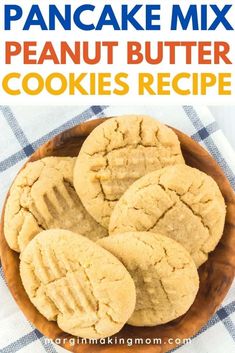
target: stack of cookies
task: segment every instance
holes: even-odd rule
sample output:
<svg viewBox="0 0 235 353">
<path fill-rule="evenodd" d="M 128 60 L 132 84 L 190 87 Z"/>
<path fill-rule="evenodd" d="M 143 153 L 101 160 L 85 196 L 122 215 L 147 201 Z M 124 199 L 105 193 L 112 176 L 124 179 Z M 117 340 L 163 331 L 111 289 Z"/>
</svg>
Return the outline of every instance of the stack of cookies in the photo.
<svg viewBox="0 0 235 353">
<path fill-rule="evenodd" d="M 28 164 L 17 176 L 11 188 L 5 211 L 4 231 L 7 242 L 12 249 L 20 253 L 20 272 L 23 285 L 31 301 L 42 315 L 49 320 L 56 321 L 61 329 L 73 335 L 88 338 L 104 338 L 117 333 L 127 323 L 134 326 L 153 326 L 167 323 L 185 314 L 194 301 L 199 287 L 198 267 L 206 261 L 210 252 L 214 250 L 222 235 L 226 211 L 224 200 L 218 186 L 210 176 L 185 164 L 177 136 L 170 128 L 147 116 L 124 116 L 107 120 L 92 131 L 84 143 L 77 158 L 63 157 L 48 157 Z"/>
</svg>

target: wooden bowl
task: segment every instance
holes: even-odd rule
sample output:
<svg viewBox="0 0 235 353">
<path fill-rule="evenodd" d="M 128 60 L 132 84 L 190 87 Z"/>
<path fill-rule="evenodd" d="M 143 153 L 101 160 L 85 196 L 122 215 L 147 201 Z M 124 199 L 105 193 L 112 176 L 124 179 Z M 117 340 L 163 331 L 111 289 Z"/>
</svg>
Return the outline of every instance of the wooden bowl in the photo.
<svg viewBox="0 0 235 353">
<path fill-rule="evenodd" d="M 180 318 L 164 325 L 143 328 L 126 325 L 115 337 L 122 338 L 159 338 L 163 342 L 158 345 L 138 345 L 130 347 L 126 345 L 92 345 L 87 344 L 70 346 L 69 342 L 61 342 L 61 346 L 72 352 L 81 353 L 99 352 L 106 353 L 128 353 L 132 351 L 150 353 L 163 353 L 175 347 L 176 343 L 170 344 L 167 339 L 182 339 L 192 337 L 205 325 L 215 312 L 223 300 L 231 285 L 234 278 L 235 268 L 235 200 L 233 190 L 221 169 L 209 154 L 197 143 L 180 131 L 175 130 L 180 140 L 183 154 L 188 165 L 198 168 L 214 178 L 218 184 L 225 199 L 227 210 L 226 222 L 222 239 L 216 248 L 210 255 L 208 261 L 199 269 L 200 281 L 200 289 L 194 303 L 186 314 Z M 1 258 L 6 280 L 13 297 L 29 321 L 33 323 L 38 330 L 51 339 L 68 339 L 73 337 L 61 330 L 55 322 L 50 322 L 41 315 L 29 300 L 21 282 L 19 271 L 19 255 L 10 249 L 5 240 L 3 227 L 4 219 L 4 207 L 2 215 L 1 231 L 0 236 Z M 105 120 L 99 119 L 84 123 L 60 134 L 37 150 L 29 160 L 34 161 L 47 156 L 77 156 L 80 149 L 85 139 L 94 128 Z"/>
</svg>

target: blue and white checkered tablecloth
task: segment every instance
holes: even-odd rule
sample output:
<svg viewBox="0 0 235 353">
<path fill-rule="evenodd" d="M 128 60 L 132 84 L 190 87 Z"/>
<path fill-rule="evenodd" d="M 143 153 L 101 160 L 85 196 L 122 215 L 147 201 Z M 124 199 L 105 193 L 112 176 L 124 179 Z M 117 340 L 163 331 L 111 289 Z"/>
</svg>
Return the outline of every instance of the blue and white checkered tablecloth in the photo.
<svg viewBox="0 0 235 353">
<path fill-rule="evenodd" d="M 7 191 L 14 177 L 27 158 L 42 144 L 57 134 L 86 120 L 104 116 L 109 116 L 134 113 L 151 115 L 164 122 L 181 130 L 191 136 L 206 148 L 222 167 L 232 186 L 235 190 L 235 154 L 210 112 L 206 107 L 178 106 L 169 107 L 153 106 L 144 106 L 140 107 L 128 106 L 119 107 L 115 106 L 76 106 L 72 107 L 64 106 L 55 107 L 49 106 L 18 106 L 10 107 L 1 105 L 0 110 L 0 206 L 1 209 Z M 12 353 L 16 352 L 25 353 L 61 353 L 66 351 L 52 343 L 48 343 L 45 339 L 25 318 L 13 300 L 5 283 L 2 269 L 0 269 L 0 353 Z M 235 353 L 235 286 L 234 284 L 222 305 L 216 314 L 200 332 L 192 339 L 192 343 L 178 348 L 176 353 Z"/>
</svg>

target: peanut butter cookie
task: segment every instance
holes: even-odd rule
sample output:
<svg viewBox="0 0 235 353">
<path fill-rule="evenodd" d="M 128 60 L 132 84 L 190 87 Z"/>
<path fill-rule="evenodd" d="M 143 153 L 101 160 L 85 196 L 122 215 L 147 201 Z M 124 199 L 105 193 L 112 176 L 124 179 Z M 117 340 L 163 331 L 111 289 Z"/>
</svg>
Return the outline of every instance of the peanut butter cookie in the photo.
<svg viewBox="0 0 235 353">
<path fill-rule="evenodd" d="M 197 266 L 199 266 L 206 261 L 210 252 L 214 250 L 222 235 L 224 226 L 226 210 L 225 203 L 219 188 L 216 183 L 211 177 L 200 171 L 185 165 L 178 165 L 165 168 L 161 170 L 153 172 L 143 177 L 134 183 L 126 192 L 119 201 L 116 206 L 111 217 L 109 230 L 111 234 L 133 231 L 149 231 L 165 235 L 181 243 L 189 252 L 193 258 Z"/>
<path fill-rule="evenodd" d="M 98 243 L 118 258 L 125 266 L 134 280 L 136 288 L 136 305 L 134 313 L 128 321 L 129 324 L 135 326 L 152 326 L 166 323 L 173 320 L 182 315 L 189 309 L 193 302 L 197 293 L 199 286 L 199 278 L 195 264 L 186 249 L 172 239 L 157 234 L 146 232 L 132 232 L 124 234 L 117 234 L 116 236 L 100 239 Z"/>
<path fill-rule="evenodd" d="M 48 230 L 38 234 L 26 247 L 21 254 L 20 273 L 24 287 L 31 301 L 43 316 L 49 320 L 56 321 L 62 330 L 73 335 L 88 338 L 103 338 L 114 334 L 121 329 L 134 311 L 136 296 L 134 282 L 126 269 L 119 260 L 106 250 L 84 237 L 69 231 L 61 230 Z"/>
<path fill-rule="evenodd" d="M 28 164 L 18 175 L 11 188 L 7 203 L 5 212 L 4 231 L 9 246 L 14 250 L 20 252 L 34 236 L 43 230 L 54 228 L 62 228 L 74 231 L 88 237 L 92 240 L 96 240 L 107 235 L 107 230 L 101 226 L 91 217 L 83 206 L 73 186 L 73 171 L 75 158 L 63 157 L 48 157 Z"/>
<path fill-rule="evenodd" d="M 84 143 L 81 149 L 75 166 L 74 177 L 74 182 L 75 188 L 85 207 L 92 216 L 104 227 L 108 228 L 109 220 L 112 211 L 116 203 L 129 186 L 135 181 L 144 175 L 150 172 L 166 166 L 184 162 L 181 152 L 180 144 L 176 135 L 172 130 L 154 119 L 147 116 L 124 116 L 110 119 L 106 121 L 93 130 Z"/>
</svg>

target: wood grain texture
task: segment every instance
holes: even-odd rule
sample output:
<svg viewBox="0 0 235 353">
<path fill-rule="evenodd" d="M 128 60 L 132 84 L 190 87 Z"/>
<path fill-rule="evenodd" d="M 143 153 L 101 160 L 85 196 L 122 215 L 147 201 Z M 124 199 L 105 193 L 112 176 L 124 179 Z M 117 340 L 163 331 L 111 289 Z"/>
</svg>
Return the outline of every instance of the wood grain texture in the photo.
<svg viewBox="0 0 235 353">
<path fill-rule="evenodd" d="M 181 132 L 175 130 L 180 140 L 183 154 L 188 165 L 198 168 L 214 178 L 218 184 L 225 199 L 227 210 L 226 222 L 222 239 L 214 252 L 211 253 L 207 262 L 199 269 L 200 281 L 200 288 L 194 303 L 186 314 L 180 318 L 167 324 L 148 328 L 132 327 L 127 325 L 114 337 L 135 338 L 161 338 L 163 342 L 167 342 L 168 338 L 186 338 L 191 337 L 201 329 L 213 315 L 223 300 L 231 285 L 235 274 L 235 199 L 233 191 L 229 183 L 222 170 L 209 154 L 197 143 Z M 60 330 L 55 322 L 50 322 L 43 317 L 30 302 L 22 285 L 19 274 L 19 255 L 10 249 L 7 244 L 4 235 L 3 227 L 4 219 L 4 207 L 2 215 L 0 238 L 1 257 L 3 268 L 8 286 L 15 300 L 29 321 L 33 323 L 38 330 L 48 337 L 54 339 L 59 338 L 64 339 L 73 337 Z M 29 160 L 34 161 L 46 156 L 76 156 L 80 150 L 81 146 L 85 139 L 94 128 L 104 121 L 103 118 L 84 123 L 60 134 L 44 145 L 35 152 Z M 114 345 L 79 345 L 71 346 L 65 342 L 60 345 L 73 353 L 128 353 L 133 351 L 136 353 L 163 353 L 175 347 L 169 343 L 158 345 L 149 345 L 143 346 L 139 345 L 130 347 Z"/>
</svg>

